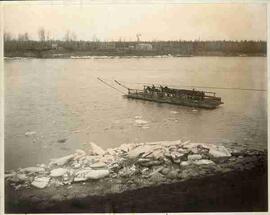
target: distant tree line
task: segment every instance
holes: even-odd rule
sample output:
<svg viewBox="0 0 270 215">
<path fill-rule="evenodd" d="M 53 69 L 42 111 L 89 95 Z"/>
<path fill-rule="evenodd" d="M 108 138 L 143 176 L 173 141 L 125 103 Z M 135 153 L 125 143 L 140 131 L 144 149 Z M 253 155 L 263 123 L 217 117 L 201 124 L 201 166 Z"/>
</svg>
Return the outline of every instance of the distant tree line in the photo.
<svg viewBox="0 0 270 215">
<path fill-rule="evenodd" d="M 265 41 L 160 41 L 150 42 L 144 41 L 143 43 L 148 43 L 152 45 L 152 50 L 147 52 L 157 52 L 165 54 L 198 54 L 208 52 L 221 52 L 226 54 L 235 53 L 257 54 L 256 53 L 266 54 L 266 48 L 267 46 Z M 33 41 L 26 39 L 29 37 L 26 35 L 21 35 L 19 40 L 13 40 L 5 41 L 4 46 L 5 52 L 17 51 L 32 50 L 47 50 L 56 49 L 64 51 L 104 51 L 108 52 L 121 51 L 132 52 L 133 47 L 136 46 L 136 42 L 106 42 L 84 41 L 59 41 L 55 40 L 45 41 Z"/>
<path fill-rule="evenodd" d="M 267 45 L 266 41 L 249 41 L 245 40 L 239 41 L 197 41 L 199 40 L 191 41 L 185 41 L 181 40 L 175 41 L 120 41 L 122 40 L 102 42 L 96 37 L 91 41 L 76 40 L 76 35 L 74 32 L 67 30 L 62 40 L 56 40 L 52 38 L 49 31 L 45 31 L 45 28 L 40 28 L 37 33 L 38 33 L 39 41 L 32 40 L 28 34 L 29 33 L 19 34 L 15 39 L 10 33 L 4 32 L 4 49 L 5 53 L 11 52 L 46 51 L 52 51 L 57 53 L 78 52 L 92 52 L 97 53 L 97 52 L 110 55 L 121 54 L 136 54 L 145 53 L 151 55 L 163 54 L 182 55 L 229 55 L 240 54 L 255 55 L 257 54 L 266 55 Z M 144 50 L 136 51 L 136 45 L 139 44 L 151 44 L 151 50 Z"/>
</svg>

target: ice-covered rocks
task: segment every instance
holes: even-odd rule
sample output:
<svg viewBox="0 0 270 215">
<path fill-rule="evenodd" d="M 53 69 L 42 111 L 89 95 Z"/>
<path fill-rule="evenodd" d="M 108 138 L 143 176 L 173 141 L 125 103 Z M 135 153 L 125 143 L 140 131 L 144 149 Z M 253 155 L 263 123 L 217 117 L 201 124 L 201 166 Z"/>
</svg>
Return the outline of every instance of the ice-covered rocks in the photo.
<svg viewBox="0 0 270 215">
<path fill-rule="evenodd" d="M 200 160 L 195 160 L 193 163 L 197 165 L 210 165 L 215 164 L 212 160 L 202 159 Z"/>
<path fill-rule="evenodd" d="M 190 165 L 192 163 L 187 161 L 182 161 L 180 164 L 180 166 L 184 167 Z"/>
<path fill-rule="evenodd" d="M 26 167 L 28 168 L 24 168 L 20 170 L 20 172 L 35 173 L 41 173 L 45 171 L 45 169 L 40 167 Z"/>
<path fill-rule="evenodd" d="M 50 166 L 56 165 L 58 166 L 62 166 L 66 164 L 72 159 L 73 159 L 75 155 L 73 154 L 66 156 L 56 159 L 52 159 L 52 160 L 49 165 Z"/>
<path fill-rule="evenodd" d="M 215 147 L 211 147 L 209 151 L 209 154 L 213 156 L 214 157 L 230 157 L 231 155 L 231 154 L 228 149 L 227 149 L 223 146 L 213 146 Z"/>
<path fill-rule="evenodd" d="M 26 181 L 28 178 L 26 174 L 17 174 L 17 178 L 21 181 Z"/>
<path fill-rule="evenodd" d="M 105 169 L 96 170 L 88 169 L 86 170 L 82 170 L 76 173 L 76 177 L 74 179 L 75 182 L 81 181 L 85 181 L 91 179 L 97 180 L 108 176 L 109 174 L 109 170 Z"/>
<path fill-rule="evenodd" d="M 105 152 L 103 149 L 96 144 L 92 142 L 89 143 L 89 144 L 91 148 L 93 154 L 96 155 L 103 155 Z"/>
<path fill-rule="evenodd" d="M 90 151 L 78 149 L 72 154 L 52 160 L 48 165 L 40 165 L 36 167 L 30 167 L 11 172 L 6 172 L 5 179 L 17 189 L 22 189 L 22 187 L 31 185 L 38 188 L 44 188 L 48 186 L 63 186 L 75 183 L 88 181 L 89 183 L 102 179 L 106 180 L 117 181 L 130 181 L 131 185 L 134 181 L 138 181 L 142 180 L 144 184 L 158 183 L 166 180 L 171 181 L 186 179 L 201 174 L 207 174 L 220 169 L 220 165 L 227 162 L 235 162 L 244 160 L 241 156 L 240 151 L 236 156 L 231 154 L 224 146 L 204 143 L 195 143 L 188 141 L 177 140 L 175 141 L 166 141 L 139 143 L 122 144 L 118 147 L 105 150 L 94 143 L 90 143 Z"/>
<path fill-rule="evenodd" d="M 193 161 L 199 160 L 203 158 L 202 157 L 200 154 L 191 154 L 193 155 L 188 155 L 188 160 Z"/>
<path fill-rule="evenodd" d="M 141 145 L 143 146 L 139 146 L 135 148 L 130 151 L 129 151 L 128 155 L 129 159 L 133 159 L 137 158 L 141 156 L 142 157 L 147 155 L 151 153 L 152 153 L 152 151 L 154 147 L 150 145 Z"/>
<path fill-rule="evenodd" d="M 58 177 L 62 176 L 66 173 L 67 173 L 68 170 L 63 168 L 59 168 L 51 170 L 50 175 L 52 177 Z"/>
<path fill-rule="evenodd" d="M 98 163 L 91 164 L 90 167 L 95 169 L 100 168 L 105 168 L 108 166 L 103 162 L 96 162 Z"/>
<path fill-rule="evenodd" d="M 46 187 L 47 187 L 48 184 L 50 179 L 49 177 L 36 177 L 32 183 L 30 184 L 33 186 L 37 188 L 42 189 Z"/>
</svg>

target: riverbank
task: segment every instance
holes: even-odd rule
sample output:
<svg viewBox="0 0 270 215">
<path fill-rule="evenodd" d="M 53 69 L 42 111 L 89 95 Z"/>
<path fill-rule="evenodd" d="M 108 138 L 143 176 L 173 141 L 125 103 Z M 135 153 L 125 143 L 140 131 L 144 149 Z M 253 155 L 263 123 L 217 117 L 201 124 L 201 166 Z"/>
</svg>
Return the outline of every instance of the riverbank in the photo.
<svg viewBox="0 0 270 215">
<path fill-rule="evenodd" d="M 5 58 L 42 58 L 46 59 L 57 58 L 73 58 L 77 59 L 98 58 L 134 58 L 155 57 L 159 58 L 166 57 L 196 57 L 207 56 L 211 57 L 215 56 L 230 57 L 264 57 L 267 55 L 264 53 L 253 53 L 231 52 L 198 52 L 191 54 L 183 54 L 166 52 L 144 51 L 116 51 L 112 52 L 102 51 L 57 51 L 53 50 L 45 51 L 32 50 L 24 51 L 17 50 L 10 52 L 4 52 Z"/>
<path fill-rule="evenodd" d="M 133 144 L 124 144 L 117 148 L 104 150 L 92 142 L 89 151 L 78 150 L 73 154 L 53 160 L 47 165 L 43 164 L 38 166 L 21 169 L 6 172 L 5 178 L 6 186 L 5 190 L 6 208 L 6 213 L 60 212 L 64 213 L 71 212 L 180 212 L 211 211 L 267 211 L 267 152 L 251 150 L 228 149 L 221 145 L 217 146 L 210 144 L 185 142 L 179 141 L 169 141 Z"/>
</svg>

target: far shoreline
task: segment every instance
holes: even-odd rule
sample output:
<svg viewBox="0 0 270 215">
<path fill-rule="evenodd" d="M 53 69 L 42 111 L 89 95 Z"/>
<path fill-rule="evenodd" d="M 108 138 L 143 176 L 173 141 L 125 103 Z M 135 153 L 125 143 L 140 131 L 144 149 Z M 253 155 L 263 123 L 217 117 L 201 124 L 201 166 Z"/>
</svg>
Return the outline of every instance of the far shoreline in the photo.
<svg viewBox="0 0 270 215">
<path fill-rule="evenodd" d="M 13 53 L 14 54 L 5 54 L 4 56 L 4 60 L 15 59 L 125 59 L 156 58 L 179 58 L 200 57 L 267 57 L 267 54 L 260 54 L 262 53 L 254 54 L 241 54 L 237 53 L 233 54 L 212 54 L 210 53 L 206 55 L 174 55 L 170 54 L 162 55 L 103 55 L 95 54 L 91 55 L 87 54 L 83 54 L 79 53 L 79 54 L 74 53 L 52 54 L 47 54 L 43 56 L 39 56 L 32 54 L 27 53 L 21 54 L 18 55 Z"/>
</svg>

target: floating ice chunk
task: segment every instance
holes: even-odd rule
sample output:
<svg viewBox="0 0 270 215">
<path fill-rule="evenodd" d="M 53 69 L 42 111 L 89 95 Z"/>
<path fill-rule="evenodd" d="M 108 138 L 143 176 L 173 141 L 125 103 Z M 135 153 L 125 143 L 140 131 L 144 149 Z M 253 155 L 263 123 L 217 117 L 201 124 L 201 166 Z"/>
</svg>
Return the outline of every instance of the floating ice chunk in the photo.
<svg viewBox="0 0 270 215">
<path fill-rule="evenodd" d="M 64 143 L 68 140 L 65 138 L 61 138 L 63 139 L 58 139 L 57 142 L 60 143 Z"/>
<path fill-rule="evenodd" d="M 136 116 L 133 118 L 138 119 L 142 119 L 142 116 Z"/>
<path fill-rule="evenodd" d="M 36 134 L 36 132 L 34 131 L 27 131 L 25 134 L 25 136 L 31 136 Z"/>
<path fill-rule="evenodd" d="M 180 112 L 174 111 L 170 111 L 170 113 L 175 114 L 179 113 Z"/>
<path fill-rule="evenodd" d="M 149 122 L 144 120 L 138 119 L 136 119 L 135 122 L 137 126 L 143 126 L 147 124 Z"/>
</svg>

